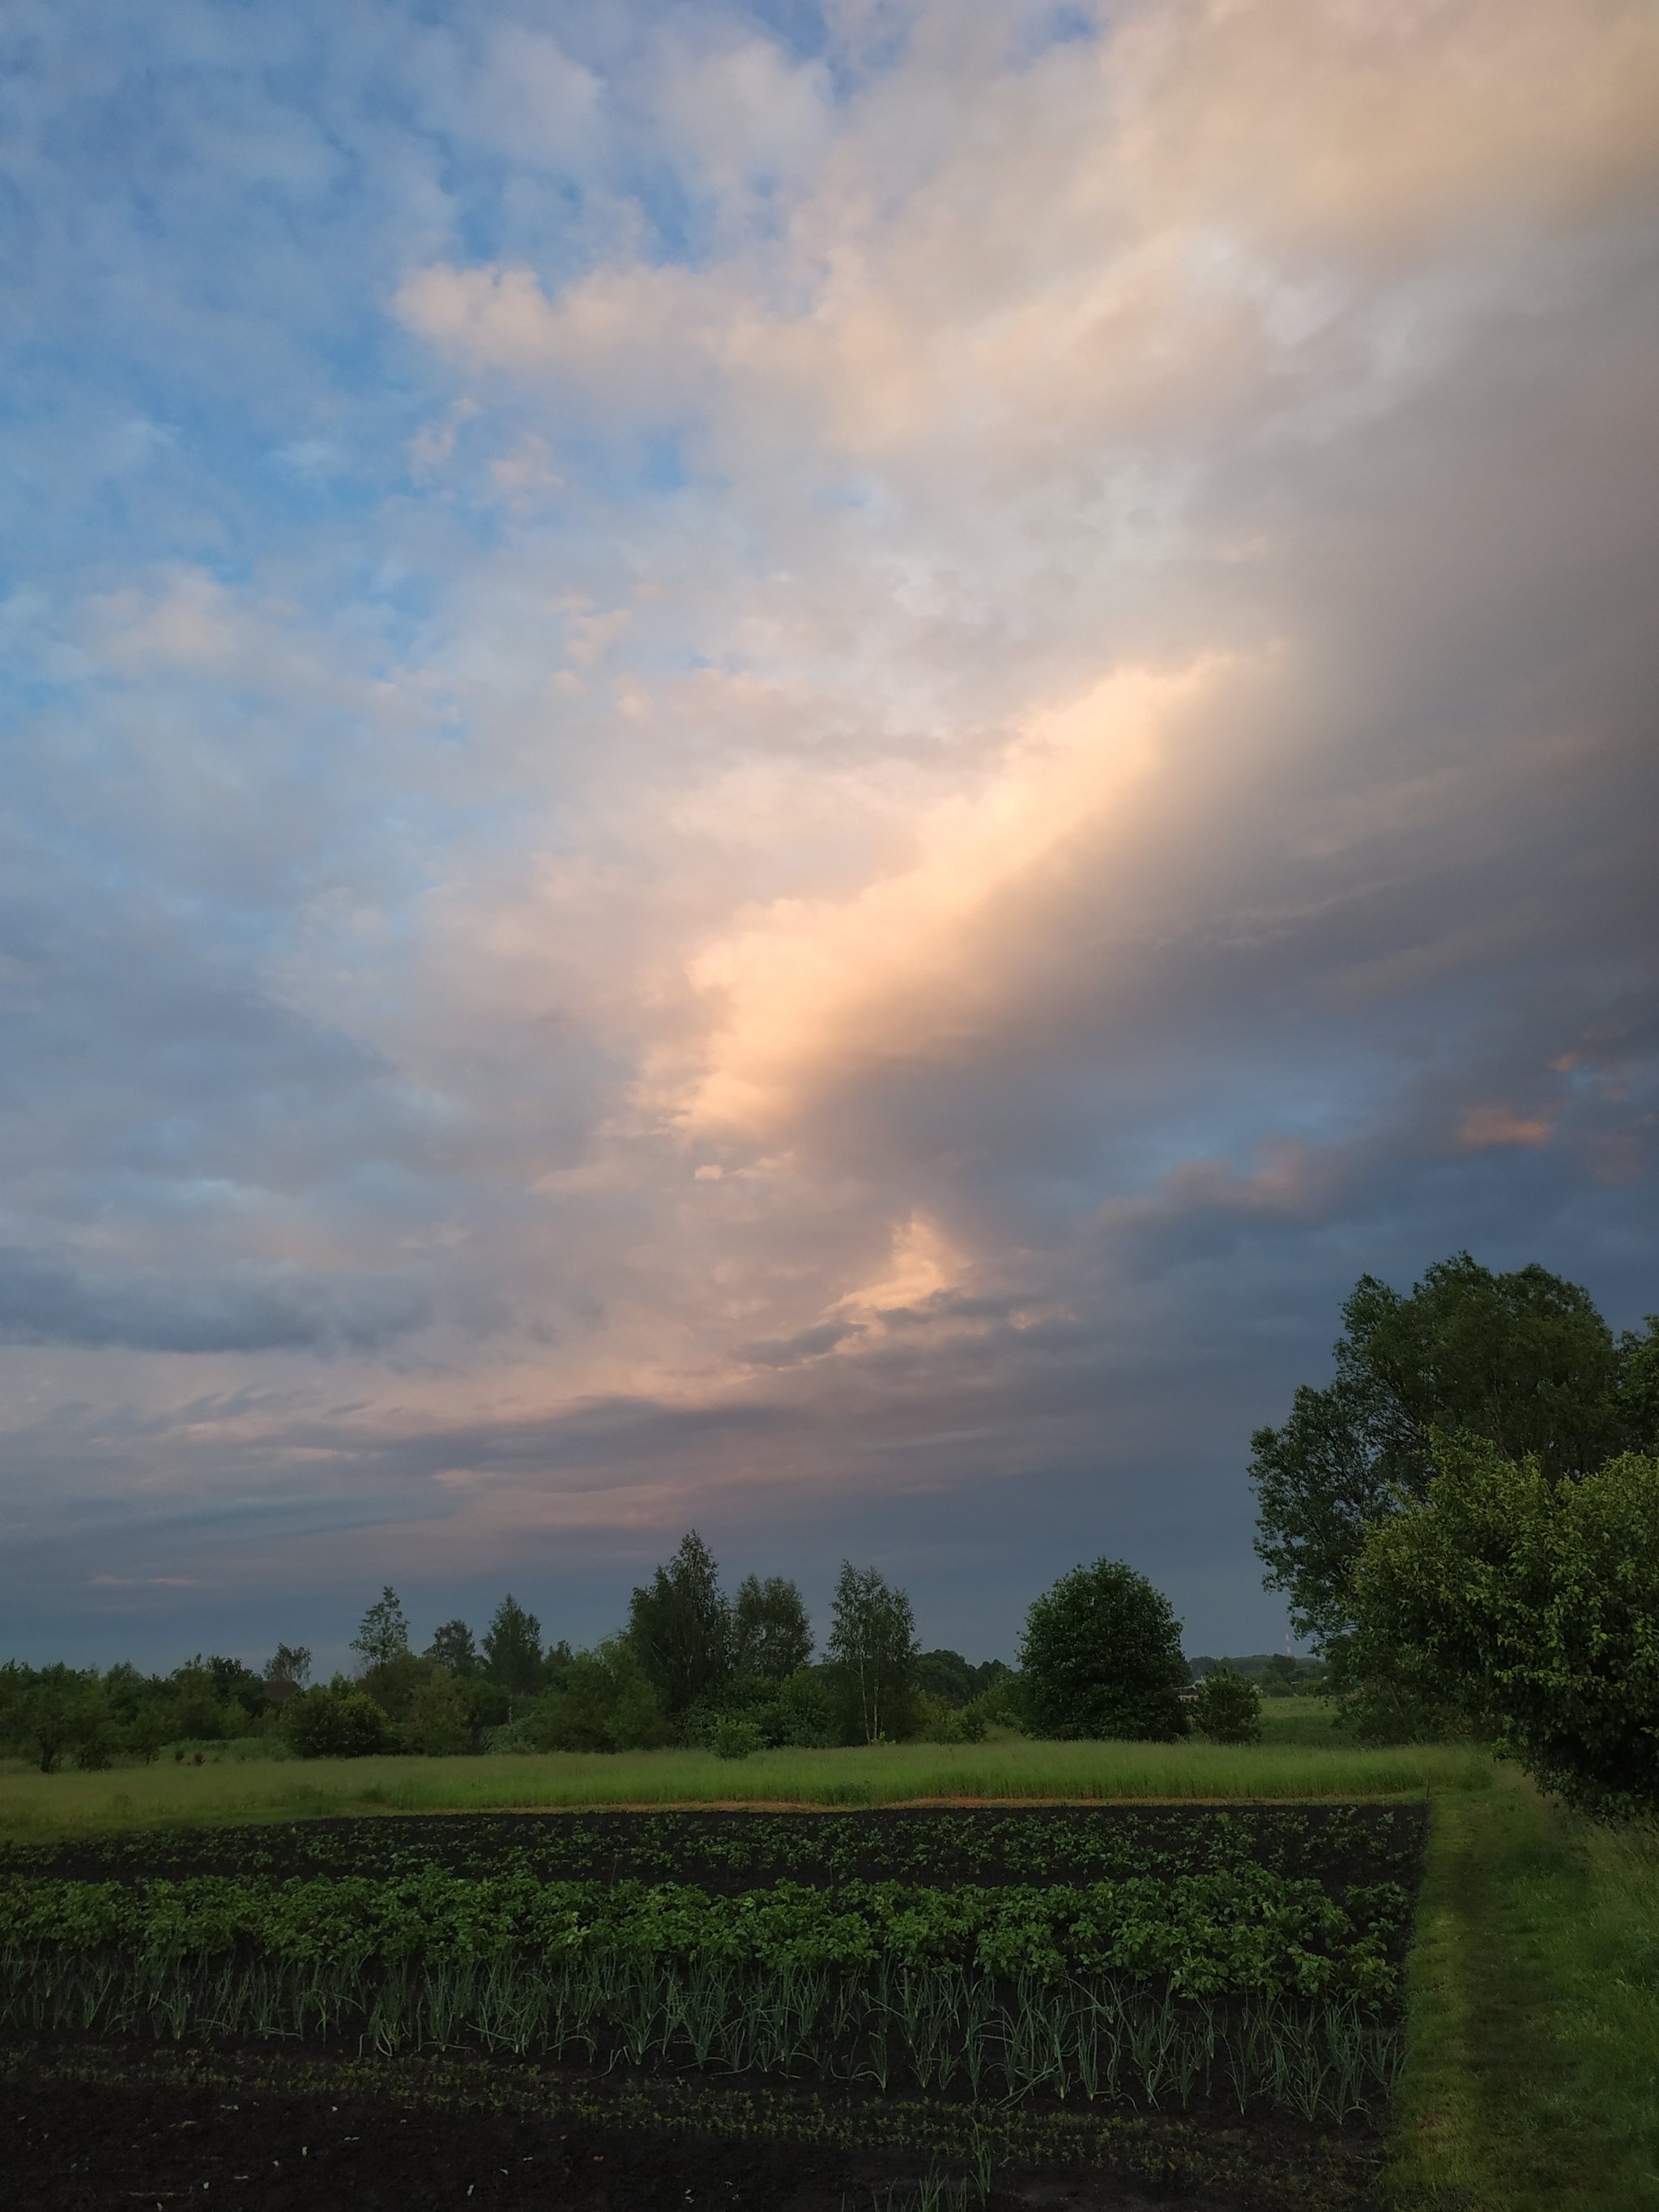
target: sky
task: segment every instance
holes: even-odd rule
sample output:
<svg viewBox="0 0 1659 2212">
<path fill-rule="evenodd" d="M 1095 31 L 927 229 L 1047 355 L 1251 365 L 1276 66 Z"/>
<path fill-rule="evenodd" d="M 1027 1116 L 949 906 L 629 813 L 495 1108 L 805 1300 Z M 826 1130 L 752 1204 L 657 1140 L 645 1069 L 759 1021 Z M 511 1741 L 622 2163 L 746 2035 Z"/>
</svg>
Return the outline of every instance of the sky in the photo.
<svg viewBox="0 0 1659 2212">
<path fill-rule="evenodd" d="M 1455 1250 L 1582 1281 L 1618 1328 L 1658 1308 L 1659 15 L 1646 0 L 779 0 L 779 4 L 11 0 L 0 38 L 0 1656 L 151 1665 L 307 1641 L 326 1672 L 387 1582 L 416 1633 L 514 1595 L 576 1644 L 619 1626 L 629 1592 L 695 1524 L 726 1571 L 795 1576 L 821 1627 L 843 1557 L 908 1589 L 923 1644 L 1011 1658 L 1030 1600 L 1079 1560 L 1124 1558 L 1169 1593 L 1192 1652 L 1275 1649 L 1285 1617 L 1252 1553 L 1249 1434 L 1328 1375 L 1341 1298 L 1365 1271 L 1403 1288 Z"/>
</svg>

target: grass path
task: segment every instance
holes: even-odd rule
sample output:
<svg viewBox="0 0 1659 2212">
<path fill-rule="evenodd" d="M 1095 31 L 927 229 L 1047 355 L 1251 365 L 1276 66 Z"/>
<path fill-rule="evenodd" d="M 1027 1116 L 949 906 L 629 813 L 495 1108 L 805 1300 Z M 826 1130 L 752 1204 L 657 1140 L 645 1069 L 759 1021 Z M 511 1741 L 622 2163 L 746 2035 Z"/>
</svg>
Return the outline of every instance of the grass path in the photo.
<svg viewBox="0 0 1659 2212">
<path fill-rule="evenodd" d="M 1389 2199 L 1412 2212 L 1659 2212 L 1659 1838 L 1603 1831 L 1544 1801 L 1519 1777 L 1507 1771 L 1492 1790 L 1437 1795 L 1434 1835 L 1419 1916 L 1410 1991 L 1411 2027 Z"/>
</svg>

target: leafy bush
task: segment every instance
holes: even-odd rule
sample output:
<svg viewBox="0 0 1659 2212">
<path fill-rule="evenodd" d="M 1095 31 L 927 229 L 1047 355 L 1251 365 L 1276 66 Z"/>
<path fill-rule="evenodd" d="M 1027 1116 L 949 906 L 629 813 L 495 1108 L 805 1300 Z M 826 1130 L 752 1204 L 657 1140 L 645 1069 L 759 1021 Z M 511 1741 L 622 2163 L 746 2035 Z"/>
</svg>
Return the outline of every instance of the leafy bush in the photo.
<svg viewBox="0 0 1659 2212">
<path fill-rule="evenodd" d="M 920 1723 L 917 1732 L 921 1741 L 945 1744 L 983 1741 L 988 1731 L 987 1717 L 975 1701 L 957 1709 L 944 1698 L 923 1689 L 915 1692 Z"/>
<path fill-rule="evenodd" d="M 316 1686 L 288 1702 L 282 1716 L 283 1741 L 301 1758 L 354 1758 L 395 1750 L 398 1747 L 392 1727 L 383 1710 L 360 1686 L 343 1677 L 337 1676 L 327 1686 Z"/>
<path fill-rule="evenodd" d="M 1627 1454 L 1577 1480 L 1553 1480 L 1534 1458 L 1515 1465 L 1483 1439 L 1434 1435 L 1431 1442 L 1438 1471 L 1424 1503 L 1368 1531 L 1354 1582 L 1359 1624 L 1350 1660 L 1355 1675 L 1394 1687 L 1403 1700 L 1444 1701 L 1492 1732 L 1498 1748 L 1571 1804 L 1598 1816 L 1652 1818 L 1659 1804 L 1659 1460 Z"/>
<path fill-rule="evenodd" d="M 659 1747 L 672 1741 L 673 1730 L 630 1639 L 611 1638 L 593 1650 L 574 1653 L 562 1669 L 561 1687 L 545 1692 L 522 1718 L 532 1746 L 541 1750 L 605 1752 Z"/>
<path fill-rule="evenodd" d="M 757 1730 L 760 1747 L 823 1748 L 834 1741 L 834 1723 L 830 1698 L 818 1674 L 802 1668 L 781 1681 L 755 1674 L 736 1676 L 715 1692 L 705 1693 L 681 1717 L 680 1739 L 692 1747 L 712 1747 L 716 1729 L 726 1721 L 742 1721 Z"/>
<path fill-rule="evenodd" d="M 1226 1667 L 1214 1668 L 1199 1685 L 1189 1706 L 1192 1724 L 1199 1732 L 1219 1744 L 1237 1744 L 1259 1741 L 1262 1732 L 1261 1698 L 1255 1686 Z"/>
<path fill-rule="evenodd" d="M 1188 1732 L 1187 1715 L 1179 1693 L 1188 1685 L 1188 1671 L 1180 1647 L 1180 1626 L 1167 1601 L 1146 1577 L 1123 1563 L 1103 1559 L 1062 1577 L 1030 1607 L 1022 1645 L 1023 1700 L 1027 1728 L 1036 1735 L 1057 1739 L 1110 1738 L 1168 1742 Z"/>
<path fill-rule="evenodd" d="M 762 1729 L 751 1721 L 723 1717 L 716 1721 L 710 1734 L 709 1745 L 715 1757 L 728 1759 L 743 1759 L 763 1747 Z"/>
<path fill-rule="evenodd" d="M 997 1726 L 1024 1730 L 1024 1680 L 1022 1675 L 996 1662 L 990 1664 L 998 1669 L 988 1686 L 961 1711 L 965 1728 L 977 1724 L 980 1732 L 969 1740 L 981 1741 L 989 1727 Z"/>
</svg>

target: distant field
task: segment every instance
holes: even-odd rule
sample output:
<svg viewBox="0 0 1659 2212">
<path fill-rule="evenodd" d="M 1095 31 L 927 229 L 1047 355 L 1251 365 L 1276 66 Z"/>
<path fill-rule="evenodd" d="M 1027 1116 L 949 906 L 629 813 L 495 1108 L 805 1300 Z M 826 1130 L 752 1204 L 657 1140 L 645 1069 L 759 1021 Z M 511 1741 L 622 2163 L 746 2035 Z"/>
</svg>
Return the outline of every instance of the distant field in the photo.
<svg viewBox="0 0 1659 2212">
<path fill-rule="evenodd" d="M 1348 1742 L 1335 1725 L 1336 1708 L 1334 1702 L 1322 1698 L 1302 1696 L 1261 1700 L 1264 1745 L 1294 1743 L 1334 1747 Z"/>
<path fill-rule="evenodd" d="M 1282 1728 L 1274 1716 L 1263 1744 L 1233 1750 L 1207 1744 L 1044 1743 L 1016 1739 L 969 1747 L 921 1745 L 810 1752 L 781 1750 L 726 1762 L 702 1752 L 368 1759 L 348 1761 L 175 1763 L 45 1776 L 16 1769 L 0 1776 L 0 1838 L 28 1842 L 131 1827 L 198 1822 L 277 1820 L 374 1810 L 429 1812 L 635 1804 L 769 1803 L 832 1807 L 886 1804 L 927 1799 L 1051 1800 L 1348 1799 L 1490 1788 L 1493 1769 L 1487 1756 L 1460 1747 L 1361 1748 L 1330 1743 L 1309 1714 Z"/>
</svg>

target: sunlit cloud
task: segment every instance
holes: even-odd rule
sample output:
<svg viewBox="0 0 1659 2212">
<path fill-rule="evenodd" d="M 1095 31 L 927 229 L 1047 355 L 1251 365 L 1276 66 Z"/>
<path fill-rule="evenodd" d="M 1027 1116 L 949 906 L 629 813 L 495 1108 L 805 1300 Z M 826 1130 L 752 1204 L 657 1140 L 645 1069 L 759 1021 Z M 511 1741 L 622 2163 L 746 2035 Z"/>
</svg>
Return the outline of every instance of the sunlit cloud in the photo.
<svg viewBox="0 0 1659 2212">
<path fill-rule="evenodd" d="M 611 1626 L 629 1580 L 693 1517 L 739 1571 L 877 1555 L 915 1583 L 929 1636 L 1008 1644 L 1030 1589 L 1086 1548 L 1133 1552 L 1222 1649 L 1279 1635 L 1249 1553 L 1248 1431 L 1324 1366 L 1338 1299 L 1364 1268 L 1403 1283 L 1454 1246 L 1578 1276 L 1622 1324 L 1656 1303 L 1644 1271 L 1659 1151 L 1651 856 L 1659 19 L 1637 0 L 1184 0 L 1080 12 L 998 0 L 755 14 L 707 5 L 239 17 L 180 0 L 125 25 L 25 0 L 4 143 L 32 240 L 15 289 L 3 645 L 15 716 L 1 908 L 0 1343 L 14 1576 L 46 1644 L 91 1591 L 164 1641 L 206 1595 L 277 1633 L 400 1575 L 450 1613 L 513 1570 L 575 1637 Z"/>
</svg>

